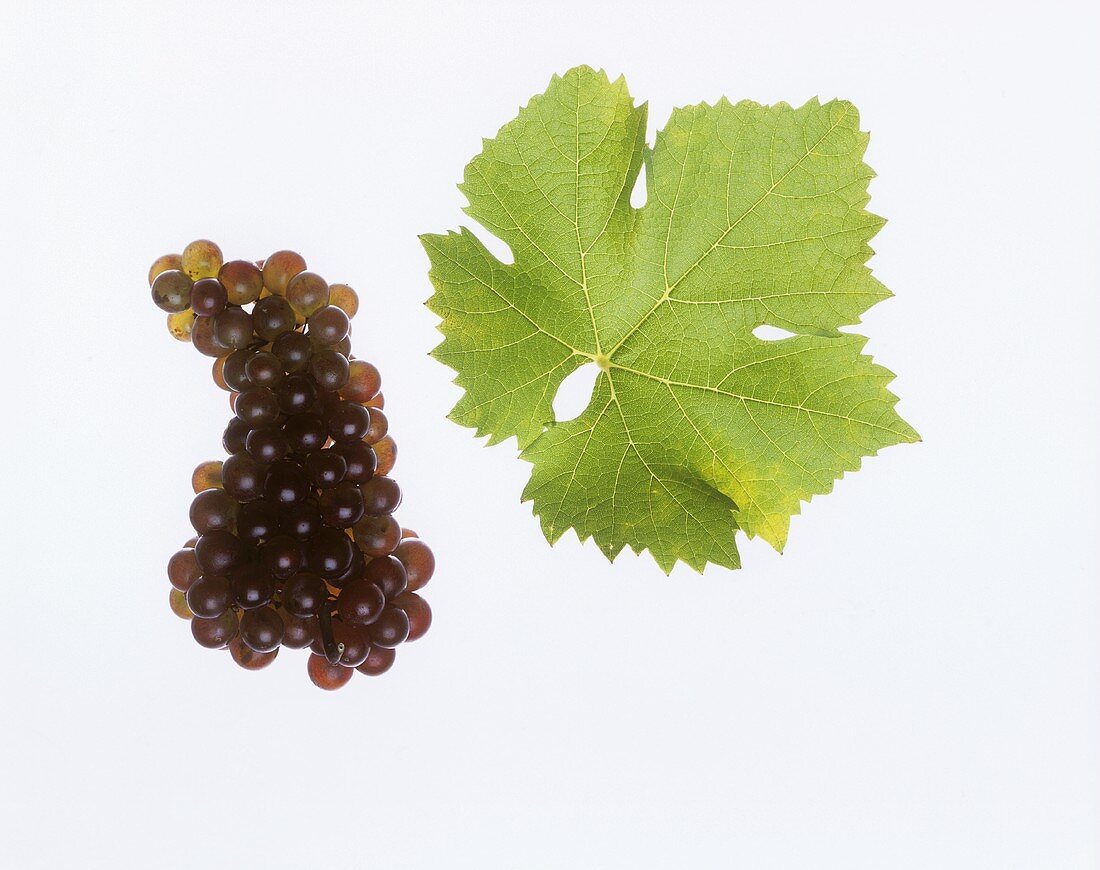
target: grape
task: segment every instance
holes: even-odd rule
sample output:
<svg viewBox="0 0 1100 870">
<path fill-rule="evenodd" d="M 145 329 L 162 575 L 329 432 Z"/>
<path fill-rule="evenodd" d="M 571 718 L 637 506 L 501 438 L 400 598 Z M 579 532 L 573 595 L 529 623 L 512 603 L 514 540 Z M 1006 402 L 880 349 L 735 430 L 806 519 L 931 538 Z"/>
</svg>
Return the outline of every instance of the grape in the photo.
<svg viewBox="0 0 1100 870">
<path fill-rule="evenodd" d="M 168 314 L 167 319 L 167 326 L 170 333 L 178 340 L 184 342 L 191 342 L 191 338 L 196 317 L 193 311 L 188 309 L 183 311 Z"/>
<path fill-rule="evenodd" d="M 364 555 L 376 557 L 388 555 L 394 551 L 400 540 L 400 527 L 391 516 L 380 517 L 364 516 L 354 527 L 355 542 Z"/>
<path fill-rule="evenodd" d="M 352 355 L 351 352 L 350 327 L 349 328 L 349 334 L 332 346 L 332 349 L 350 359 Z"/>
<path fill-rule="evenodd" d="M 235 524 L 240 504 L 222 489 L 212 488 L 198 493 L 192 501 L 189 512 L 189 517 L 193 527 L 200 535 L 217 530 L 231 530 Z"/>
<path fill-rule="evenodd" d="M 275 506 L 263 500 L 247 502 L 240 507 L 237 519 L 237 533 L 241 540 L 251 544 L 256 544 L 276 535 L 280 527 L 280 516 Z"/>
<path fill-rule="evenodd" d="M 322 490 L 331 488 L 343 481 L 347 470 L 347 463 L 343 456 L 331 448 L 310 453 L 303 462 L 304 469 L 312 485 Z"/>
<path fill-rule="evenodd" d="M 380 392 L 369 401 L 363 403 L 366 407 L 381 410 L 385 408 L 385 396 Z"/>
<path fill-rule="evenodd" d="M 291 460 L 284 459 L 273 463 L 270 467 L 264 489 L 265 498 L 272 503 L 279 505 L 289 505 L 303 501 L 310 493 L 309 481 L 301 465 Z"/>
<path fill-rule="evenodd" d="M 290 415 L 297 415 L 309 411 L 317 401 L 317 389 L 313 380 L 305 375 L 297 374 L 291 374 L 286 377 L 282 385 L 277 388 L 276 395 L 280 410 L 284 413 Z"/>
<path fill-rule="evenodd" d="M 270 296 L 260 300 L 255 304 L 252 314 L 253 323 L 256 334 L 267 341 L 272 341 L 295 326 L 295 318 L 293 310 L 284 298 L 280 296 Z"/>
<path fill-rule="evenodd" d="M 413 538 L 417 538 L 419 537 L 418 533 L 413 530 L 409 528 L 402 528 L 401 539 Z"/>
<path fill-rule="evenodd" d="M 181 266 L 183 271 L 194 280 L 217 277 L 223 263 L 223 257 L 220 248 L 214 243 L 208 240 L 196 240 L 185 247 L 181 256 Z"/>
<path fill-rule="evenodd" d="M 266 469 L 245 452 L 235 452 L 223 462 L 222 473 L 223 484 L 225 491 L 241 502 L 249 502 L 261 497 L 267 475 Z"/>
<path fill-rule="evenodd" d="M 363 574 L 365 580 L 378 586 L 387 600 L 392 599 L 407 590 L 407 575 L 402 563 L 391 555 L 372 558 L 367 562 Z"/>
<path fill-rule="evenodd" d="M 342 622 L 333 622 L 333 636 L 337 643 L 343 647 L 339 659 L 339 664 L 346 668 L 351 669 L 361 664 L 366 660 L 371 646 L 371 642 L 366 630 L 362 627 Z"/>
<path fill-rule="evenodd" d="M 249 304 L 257 300 L 263 287 L 263 279 L 261 271 L 252 263 L 242 260 L 234 260 L 224 264 L 219 271 L 218 278 L 227 291 L 228 303 L 239 306 Z"/>
<path fill-rule="evenodd" d="M 318 635 L 318 621 L 316 617 L 299 617 L 292 614 L 280 607 L 278 611 L 284 626 L 284 633 L 282 645 L 294 649 L 298 649 L 310 646 L 316 639 Z"/>
<path fill-rule="evenodd" d="M 182 312 L 189 308 L 191 301 L 193 282 L 184 272 L 177 270 L 166 270 L 157 275 L 151 286 L 151 295 L 154 302 L 158 307 L 167 312 L 174 313 Z"/>
<path fill-rule="evenodd" d="M 286 438 L 281 429 L 273 428 L 251 430 L 245 439 L 246 451 L 253 459 L 262 464 L 269 464 L 281 459 L 289 452 L 289 445 Z"/>
<path fill-rule="evenodd" d="M 271 652 L 277 649 L 282 642 L 284 627 L 281 619 L 274 608 L 266 606 L 246 611 L 241 617 L 239 629 L 241 639 L 248 647 L 256 652 L 263 653 Z"/>
<path fill-rule="evenodd" d="M 233 610 L 228 610 L 219 617 L 206 619 L 196 618 L 191 620 L 191 628 L 193 636 L 200 645 L 207 648 L 218 649 L 224 648 L 238 633 L 238 616 Z"/>
<path fill-rule="evenodd" d="M 261 544 L 259 550 L 261 560 L 266 569 L 278 579 L 286 579 L 291 577 L 299 571 L 302 565 L 302 547 L 296 539 L 284 534 L 276 534 Z"/>
<path fill-rule="evenodd" d="M 236 606 L 246 610 L 266 605 L 273 599 L 276 587 L 274 577 L 260 565 L 250 562 L 233 571 L 229 578 L 230 588 L 233 600 Z"/>
<path fill-rule="evenodd" d="M 151 266 L 148 275 L 148 280 L 151 287 L 156 277 L 165 271 L 174 270 L 181 271 L 181 256 L 178 254 L 165 254 L 155 260 Z"/>
<path fill-rule="evenodd" d="M 324 417 L 329 436 L 337 443 L 349 443 L 362 440 L 371 425 L 371 412 L 360 404 L 346 401 L 338 401 L 328 408 Z"/>
<path fill-rule="evenodd" d="M 376 475 L 362 485 L 362 493 L 365 513 L 370 516 L 384 516 L 392 514 L 400 505 L 402 498 L 401 490 L 395 480 L 386 476 Z"/>
<path fill-rule="evenodd" d="M 266 259 L 262 268 L 262 275 L 265 288 L 273 294 L 280 296 L 285 295 L 288 284 L 291 278 L 305 270 L 306 266 L 305 260 L 297 253 L 283 250 L 275 252 Z"/>
<path fill-rule="evenodd" d="M 320 528 L 308 543 L 306 560 L 310 570 L 326 578 L 340 577 L 352 563 L 354 546 L 350 538 L 340 530 L 328 528 Z"/>
<path fill-rule="evenodd" d="M 183 545 L 184 549 L 193 549 L 198 540 L 198 536 L 196 535 L 188 539 Z"/>
<path fill-rule="evenodd" d="M 218 339 L 214 331 L 214 319 L 210 317 L 198 317 L 194 324 L 191 335 L 192 344 L 203 354 L 210 357 L 218 357 L 225 356 L 231 353 L 233 349 L 222 344 Z"/>
<path fill-rule="evenodd" d="M 324 656 L 313 653 L 309 657 L 307 664 L 308 675 L 316 687 L 329 691 L 339 689 L 349 681 L 355 672 L 353 669 L 330 663 Z"/>
<path fill-rule="evenodd" d="M 414 592 L 405 592 L 393 599 L 393 604 L 405 611 L 409 621 L 409 632 L 405 642 L 412 642 L 424 636 L 431 625 L 432 615 L 430 607 L 425 599 Z"/>
<path fill-rule="evenodd" d="M 304 371 L 307 367 L 313 352 L 312 342 L 304 335 L 298 332 L 291 331 L 283 333 L 273 343 L 272 352 L 282 363 L 284 371 L 289 374 Z"/>
<path fill-rule="evenodd" d="M 344 311 L 349 318 L 354 317 L 358 310 L 359 306 L 359 301 L 358 296 L 352 288 L 345 284 L 334 284 L 330 286 L 329 304 L 339 308 Z"/>
<path fill-rule="evenodd" d="M 281 524 L 284 531 L 300 540 L 308 540 L 322 525 L 322 518 L 318 507 L 310 501 L 305 501 L 283 506 L 281 512 Z"/>
<path fill-rule="evenodd" d="M 408 582 L 408 590 L 414 592 L 419 590 L 425 586 L 431 578 L 435 567 L 435 560 L 432 551 L 423 541 L 414 537 L 402 540 L 395 550 L 393 555 L 405 566 Z"/>
<path fill-rule="evenodd" d="M 376 474 L 381 475 L 389 475 L 395 465 L 397 456 L 397 449 L 396 444 L 392 437 L 388 435 L 372 445 L 377 458 L 378 465 L 376 469 Z"/>
<path fill-rule="evenodd" d="M 370 446 L 362 442 L 335 445 L 331 450 L 344 458 L 346 467 L 345 479 L 355 484 L 364 484 L 371 479 L 375 472 L 377 461 L 376 455 Z"/>
<path fill-rule="evenodd" d="M 349 624 L 366 625 L 377 619 L 385 605 L 386 600 L 381 588 L 365 579 L 357 579 L 346 585 L 341 591 L 337 600 L 337 607 L 341 620 Z"/>
<path fill-rule="evenodd" d="M 378 617 L 367 629 L 369 640 L 372 645 L 388 648 L 394 648 L 406 640 L 410 632 L 410 620 L 404 610 L 392 605 L 387 605 Z"/>
<path fill-rule="evenodd" d="M 318 310 L 309 317 L 307 322 L 308 334 L 315 345 L 322 347 L 332 347 L 348 335 L 349 323 L 347 315 L 340 309 L 333 306 L 326 306 Z"/>
<path fill-rule="evenodd" d="M 286 285 L 286 298 L 297 313 L 307 318 L 318 310 L 329 304 L 329 288 L 327 283 L 317 274 L 307 271 L 297 273 Z"/>
<path fill-rule="evenodd" d="M 170 607 L 175 615 L 183 619 L 190 619 L 194 616 L 186 601 L 185 593 L 179 589 L 172 587 L 169 591 L 169 599 Z"/>
<path fill-rule="evenodd" d="M 395 660 L 396 653 L 394 649 L 376 646 L 372 644 L 365 661 L 356 667 L 357 671 L 368 676 L 377 676 L 383 674 L 391 668 Z"/>
<path fill-rule="evenodd" d="M 349 583 L 361 577 L 365 568 L 366 560 L 362 553 L 357 547 L 352 546 L 352 560 L 347 570 L 338 576 L 329 579 L 328 583 L 338 591 L 342 589 Z M 344 529 L 345 532 L 351 540 L 350 529 Z"/>
<path fill-rule="evenodd" d="M 295 575 L 289 579 L 283 589 L 282 598 L 283 607 L 292 615 L 300 617 L 309 617 L 317 614 L 328 599 L 328 591 L 322 578 L 312 573 L 302 572 Z"/>
<path fill-rule="evenodd" d="M 208 461 L 199 464 L 193 471 L 191 481 L 193 491 L 197 494 L 207 489 L 222 487 L 221 479 L 222 461 Z"/>
<path fill-rule="evenodd" d="M 224 574 L 241 564 L 244 553 L 240 540 L 228 531 L 216 530 L 200 536 L 195 547 L 195 555 L 199 566 L 205 575 L 219 575 Z"/>
<path fill-rule="evenodd" d="M 215 618 L 221 616 L 231 606 L 232 596 L 229 581 L 225 576 L 204 574 L 190 586 L 186 593 L 186 603 L 194 615 L 201 618 Z"/>
<path fill-rule="evenodd" d="M 200 568 L 193 548 L 184 548 L 173 554 L 168 563 L 167 571 L 170 582 L 175 589 L 185 592 L 198 579 L 202 572 Z"/>
<path fill-rule="evenodd" d="M 224 286 L 217 280 L 213 278 L 205 278 L 195 281 L 191 291 L 191 306 L 198 317 L 212 317 L 220 313 L 226 308 L 227 296 Z"/>
<path fill-rule="evenodd" d="M 371 407 L 367 408 L 369 416 L 369 427 L 363 439 L 369 444 L 376 443 L 386 436 L 388 429 L 388 420 L 382 411 L 376 408 Z"/>
<path fill-rule="evenodd" d="M 381 388 L 381 377 L 376 367 L 364 360 L 355 359 L 349 363 L 349 371 L 346 384 L 341 390 L 341 395 L 347 400 L 360 403 L 367 402 L 376 396 Z"/>
<path fill-rule="evenodd" d="M 229 354 L 225 359 L 222 371 L 222 375 L 229 389 L 240 392 L 248 388 L 251 384 L 246 373 L 246 364 L 255 352 L 247 349 L 237 349 Z"/>
<path fill-rule="evenodd" d="M 214 332 L 217 339 L 222 345 L 236 349 L 247 348 L 254 338 L 252 317 L 249 313 L 238 307 L 229 307 L 217 314 L 214 320 Z"/>
<path fill-rule="evenodd" d="M 276 389 L 283 381 L 285 376 L 281 360 L 272 352 L 262 351 L 252 355 L 247 361 L 244 368 L 247 379 L 253 386 Z"/>
<path fill-rule="evenodd" d="M 322 518 L 325 523 L 333 527 L 343 529 L 351 527 L 362 518 L 364 512 L 363 505 L 363 497 L 358 487 L 354 484 L 345 481 L 322 493 L 319 498 L 319 505 Z"/>
<path fill-rule="evenodd" d="M 325 445 L 327 438 L 327 430 L 323 420 L 320 416 L 313 414 L 299 414 L 287 420 L 283 430 L 291 450 L 297 453 L 306 454 L 321 450 Z"/>
<path fill-rule="evenodd" d="M 233 659 L 238 665 L 247 670 L 259 670 L 273 662 L 279 652 L 277 648 L 268 652 L 257 652 L 246 645 L 239 635 L 229 642 L 228 647 Z"/>
<path fill-rule="evenodd" d="M 251 430 L 250 426 L 242 420 L 234 415 L 224 431 L 222 439 L 222 443 L 227 453 L 235 454 L 242 453 L 245 449 L 247 435 Z M 221 473 L 224 479 L 224 465 Z"/>
<path fill-rule="evenodd" d="M 237 416 L 249 424 L 253 429 L 271 425 L 278 418 L 280 411 L 279 403 L 274 392 L 266 387 L 251 387 L 245 391 L 241 392 L 236 402 L 235 412 Z"/>
<path fill-rule="evenodd" d="M 309 360 L 308 370 L 320 389 L 326 391 L 336 391 L 345 385 L 348 379 L 350 365 L 346 357 L 337 351 L 332 349 L 323 348 L 315 351 Z"/>
</svg>

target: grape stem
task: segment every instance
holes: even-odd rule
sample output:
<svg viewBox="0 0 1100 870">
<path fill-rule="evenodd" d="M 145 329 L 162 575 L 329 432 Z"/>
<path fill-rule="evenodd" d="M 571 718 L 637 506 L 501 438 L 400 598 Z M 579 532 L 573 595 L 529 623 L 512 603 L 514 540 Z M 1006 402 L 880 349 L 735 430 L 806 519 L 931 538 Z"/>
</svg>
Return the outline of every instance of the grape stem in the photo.
<svg viewBox="0 0 1100 870">
<path fill-rule="evenodd" d="M 338 664 L 344 652 L 344 644 L 336 642 L 333 632 L 331 610 L 327 607 L 323 607 L 318 615 L 320 636 L 325 656 L 329 664 Z"/>
</svg>

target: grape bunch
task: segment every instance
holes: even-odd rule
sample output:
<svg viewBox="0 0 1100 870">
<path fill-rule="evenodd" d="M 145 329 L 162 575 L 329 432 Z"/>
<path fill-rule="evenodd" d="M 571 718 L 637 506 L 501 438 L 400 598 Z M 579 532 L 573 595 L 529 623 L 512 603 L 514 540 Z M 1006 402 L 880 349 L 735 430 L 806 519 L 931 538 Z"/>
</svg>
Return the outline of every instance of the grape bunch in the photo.
<svg viewBox="0 0 1100 870">
<path fill-rule="evenodd" d="M 189 622 L 194 639 L 204 648 L 228 649 L 235 663 L 248 670 L 261 669 L 273 661 L 282 647 L 311 649 L 306 668 L 314 684 L 329 691 L 344 686 L 356 672 L 375 677 L 392 667 L 397 645 L 423 637 L 431 624 L 431 609 L 418 593 L 434 573 L 434 555 L 411 529 L 402 529 L 393 515 L 401 502 L 401 490 L 391 475 L 397 448 L 388 431 L 379 372 L 371 363 L 351 356 L 350 319 L 358 309 L 358 297 L 347 284 L 328 285 L 296 252 L 278 251 L 263 261 L 224 261 L 218 245 L 202 239 L 156 260 L 148 273 L 153 302 L 167 313 L 168 331 L 213 359 L 213 380 L 228 393 L 233 414 L 221 439 L 228 458 L 201 463 L 192 474 L 191 524 L 197 534 L 169 559 L 170 607 Z"/>
</svg>

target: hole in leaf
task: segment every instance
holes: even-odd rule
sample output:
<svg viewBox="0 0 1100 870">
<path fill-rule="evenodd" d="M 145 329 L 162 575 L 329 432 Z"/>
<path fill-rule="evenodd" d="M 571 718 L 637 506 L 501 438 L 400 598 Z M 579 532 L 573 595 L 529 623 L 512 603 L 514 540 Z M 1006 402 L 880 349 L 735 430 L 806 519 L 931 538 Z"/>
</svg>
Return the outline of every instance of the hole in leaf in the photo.
<svg viewBox="0 0 1100 870">
<path fill-rule="evenodd" d="M 583 365 L 565 378 L 559 386 L 552 405 L 556 422 L 565 422 L 573 419 L 581 414 L 590 403 L 596 379 L 600 371 L 596 364 L 591 362 Z"/>
<path fill-rule="evenodd" d="M 514 263 L 514 256 L 512 250 L 509 245 L 491 232 L 486 231 L 477 233 L 479 239 L 494 257 L 507 266 Z"/>
<path fill-rule="evenodd" d="M 791 332 L 787 330 L 767 324 L 762 324 L 751 331 L 755 337 L 764 341 L 779 341 L 790 338 L 795 337 L 796 333 Z"/>
<path fill-rule="evenodd" d="M 630 205 L 635 208 L 641 208 L 646 204 L 647 198 L 646 167 L 644 161 L 631 192 L 630 201 Z"/>
</svg>

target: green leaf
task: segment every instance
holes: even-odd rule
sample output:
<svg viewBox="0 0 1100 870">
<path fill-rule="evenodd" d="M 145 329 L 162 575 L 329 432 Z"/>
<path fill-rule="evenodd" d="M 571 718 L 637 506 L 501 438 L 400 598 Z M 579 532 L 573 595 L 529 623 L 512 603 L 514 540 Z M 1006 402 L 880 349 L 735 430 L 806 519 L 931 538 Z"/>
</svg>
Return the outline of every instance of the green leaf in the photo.
<svg viewBox="0 0 1100 870">
<path fill-rule="evenodd" d="M 533 469 L 526 492 L 551 544 L 573 527 L 582 540 L 592 537 L 610 559 L 625 547 L 649 551 L 667 573 L 679 559 L 700 571 L 708 561 L 737 568 L 736 527 L 784 548 L 791 518 L 810 497 L 831 491 L 834 481 L 885 446 L 920 439 L 896 413 L 887 385 L 894 376 L 861 353 L 865 338 L 837 331 L 889 294 L 865 266 L 882 219 L 865 210 L 872 171 L 862 161 L 868 138 L 851 103 L 811 101 L 799 108 L 722 101 L 676 109 L 651 150 L 645 144 L 646 106 L 635 106 L 624 81 L 581 66 L 555 79 L 468 164 L 461 189 L 469 201 L 467 213 L 512 248 L 514 264 L 500 263 L 470 231 L 423 236 L 435 292 L 427 304 L 440 318 L 444 339 L 433 355 L 454 370 L 465 393 L 450 416 L 495 443 L 514 435 Z M 554 423 L 552 405 L 559 383 L 574 370 L 592 361 L 601 368 L 588 408 L 574 420 Z M 644 159 L 647 178 L 647 205 L 635 210 L 628 201 Z M 753 331 L 764 323 L 795 334 L 781 341 L 761 340 Z"/>
</svg>

